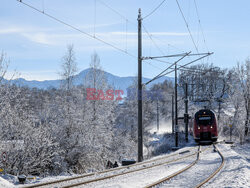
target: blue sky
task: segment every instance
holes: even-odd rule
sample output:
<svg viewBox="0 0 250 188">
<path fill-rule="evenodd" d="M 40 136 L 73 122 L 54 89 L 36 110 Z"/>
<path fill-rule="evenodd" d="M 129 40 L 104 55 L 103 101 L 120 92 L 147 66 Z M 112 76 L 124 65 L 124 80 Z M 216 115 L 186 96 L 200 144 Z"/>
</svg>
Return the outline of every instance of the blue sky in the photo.
<svg viewBox="0 0 250 188">
<path fill-rule="evenodd" d="M 9 75 L 16 69 L 25 79 L 34 80 L 58 79 L 59 75 L 61 59 L 65 53 L 67 44 L 74 44 L 79 71 L 89 67 L 91 55 L 94 51 L 98 53 L 100 57 L 102 66 L 104 70 L 116 75 L 123 76 L 135 76 L 137 73 L 137 60 L 106 45 L 88 37 L 37 12 L 27 7 L 15 0 L 1 0 L 0 13 L 0 50 L 4 51 L 10 60 Z M 205 36 L 206 46 L 203 40 L 201 29 L 198 23 L 198 18 L 195 9 L 194 0 L 179 0 L 180 5 L 187 20 L 192 34 L 200 52 L 207 52 L 206 44 L 210 52 L 215 52 L 212 57 L 203 61 L 212 63 L 216 66 L 224 68 L 230 68 L 234 66 L 239 62 L 243 62 L 250 54 L 250 28 L 249 24 L 250 16 L 250 0 L 244 0 L 235 1 L 231 0 L 196 0 L 202 27 Z M 131 54 L 137 56 L 137 22 L 138 8 L 142 8 L 142 15 L 144 16 L 150 13 L 162 0 L 77 0 L 71 1 L 67 0 L 22 0 L 27 3 L 86 32 L 127 51 Z M 143 24 L 147 30 L 152 34 L 153 43 L 147 35 L 143 30 L 143 56 L 156 56 L 166 54 L 165 55 L 191 51 L 196 52 L 184 22 L 179 11 L 175 0 L 167 0 L 155 13 L 143 20 Z M 146 77 L 152 77 L 159 73 L 167 64 L 153 61 L 143 63 L 143 75 Z M 110 9 L 104 6 L 102 1 L 124 16 L 123 18 Z M 173 58 L 166 61 L 173 62 Z"/>
</svg>

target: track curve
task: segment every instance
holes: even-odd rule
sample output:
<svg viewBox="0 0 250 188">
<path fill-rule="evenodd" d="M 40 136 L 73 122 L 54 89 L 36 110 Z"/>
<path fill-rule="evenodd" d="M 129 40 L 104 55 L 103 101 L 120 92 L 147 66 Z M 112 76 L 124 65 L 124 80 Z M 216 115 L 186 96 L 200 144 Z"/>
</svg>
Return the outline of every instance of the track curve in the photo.
<svg viewBox="0 0 250 188">
<path fill-rule="evenodd" d="M 178 152 L 178 153 L 162 157 L 152 160 L 134 164 L 133 165 L 118 167 L 120 168 L 115 168 L 102 171 L 93 173 L 86 174 L 79 176 L 72 177 L 59 180 L 35 184 L 25 186 L 22 188 L 32 188 L 48 186 L 53 186 L 64 182 L 70 185 L 62 187 L 72 187 L 76 186 L 90 183 L 103 180 L 130 173 L 151 168 L 165 164 L 177 161 L 187 157 L 189 157 L 196 154 L 197 152 L 193 154 L 188 155 L 174 160 L 171 160 L 166 163 L 166 161 L 162 162 L 158 164 L 154 164 L 150 166 L 145 167 L 145 164 L 152 163 L 167 159 L 181 154 L 185 152 L 190 152 L 190 150 L 192 151 L 196 148 L 188 150 L 186 150 L 183 152 Z M 138 166 L 142 166 L 142 168 L 137 169 L 126 172 L 119 173 L 112 175 L 102 177 L 77 183 L 69 184 L 70 181 L 73 181 L 79 179 L 79 180 L 86 177 L 89 177 L 107 173 L 109 172 L 118 171 L 124 169 L 128 169 L 133 167 L 137 167 Z"/>
<path fill-rule="evenodd" d="M 166 182 L 176 176 L 181 174 L 189 169 L 197 163 L 200 157 L 200 151 L 199 153 L 198 151 L 196 160 L 194 161 L 190 164 L 184 168 L 170 175 L 155 182 L 149 185 L 145 186 L 145 188 L 148 188 L 160 186 L 165 182 Z M 218 168 L 209 175 L 209 177 L 208 177 L 197 185 L 193 187 L 198 188 L 200 188 L 201 187 L 208 182 L 221 170 L 224 165 L 224 157 L 217 147 L 213 144 L 215 150 L 217 151 L 221 158 L 221 163 Z"/>
</svg>

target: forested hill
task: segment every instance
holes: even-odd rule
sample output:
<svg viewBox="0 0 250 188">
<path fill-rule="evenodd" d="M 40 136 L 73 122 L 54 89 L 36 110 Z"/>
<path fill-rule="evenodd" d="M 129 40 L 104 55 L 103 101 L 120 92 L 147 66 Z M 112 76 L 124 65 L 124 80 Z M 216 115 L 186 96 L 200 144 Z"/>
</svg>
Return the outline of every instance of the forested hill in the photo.
<svg viewBox="0 0 250 188">
<path fill-rule="evenodd" d="M 19 86 L 26 86 L 30 88 L 46 89 L 53 88 L 59 88 L 62 81 L 63 80 L 49 80 L 41 81 L 31 80 L 33 81 L 26 80 L 22 78 L 17 78 L 19 79 L 12 80 L 11 83 L 13 83 Z M 125 91 L 130 86 L 135 82 L 137 82 L 136 80 L 136 76 L 122 77 L 114 75 L 110 73 L 104 71 L 104 74 L 107 79 L 108 84 L 115 88 L 116 89 L 121 89 Z M 90 70 L 90 68 L 82 71 L 74 77 L 74 85 L 81 85 L 84 83 L 84 79 Z M 165 80 L 169 80 L 173 81 L 173 78 L 169 77 L 163 77 L 149 84 L 149 87 L 154 84 L 161 83 L 165 81 Z M 151 79 L 148 78 L 143 78 L 143 83 L 145 83 Z"/>
</svg>

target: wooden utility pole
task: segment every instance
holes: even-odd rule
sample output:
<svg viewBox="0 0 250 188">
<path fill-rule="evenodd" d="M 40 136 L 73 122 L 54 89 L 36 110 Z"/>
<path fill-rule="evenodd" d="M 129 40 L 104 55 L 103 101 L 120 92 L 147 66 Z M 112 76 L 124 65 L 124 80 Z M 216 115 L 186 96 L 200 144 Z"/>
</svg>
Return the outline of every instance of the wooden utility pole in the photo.
<svg viewBox="0 0 250 188">
<path fill-rule="evenodd" d="M 143 134 L 142 117 L 142 38 L 141 23 L 142 19 L 141 14 L 141 9 L 139 9 L 138 20 L 138 162 L 141 162 L 143 159 Z"/>
</svg>

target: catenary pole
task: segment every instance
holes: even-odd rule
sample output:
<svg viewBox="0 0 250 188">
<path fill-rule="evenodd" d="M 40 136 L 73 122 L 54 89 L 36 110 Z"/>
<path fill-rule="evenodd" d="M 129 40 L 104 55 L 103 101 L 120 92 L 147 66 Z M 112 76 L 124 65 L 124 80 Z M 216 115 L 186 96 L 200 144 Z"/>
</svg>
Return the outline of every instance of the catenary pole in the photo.
<svg viewBox="0 0 250 188">
<path fill-rule="evenodd" d="M 142 35 L 141 24 L 142 20 L 141 13 L 141 9 L 139 9 L 138 20 L 138 162 L 141 162 L 143 159 L 143 134 L 142 117 Z"/>
<path fill-rule="evenodd" d="M 178 106 L 177 97 L 178 96 L 177 93 L 177 62 L 175 65 L 175 147 L 178 147 L 178 114 L 177 110 Z"/>
<path fill-rule="evenodd" d="M 174 134 L 174 95 L 172 95 L 172 134 Z"/>
<path fill-rule="evenodd" d="M 187 143 L 188 141 L 188 125 L 189 121 L 188 108 L 188 85 L 189 84 L 185 83 L 185 112 L 184 116 L 185 126 L 185 139 Z"/>
<path fill-rule="evenodd" d="M 157 98 L 157 132 L 159 132 L 159 102 Z"/>
</svg>

